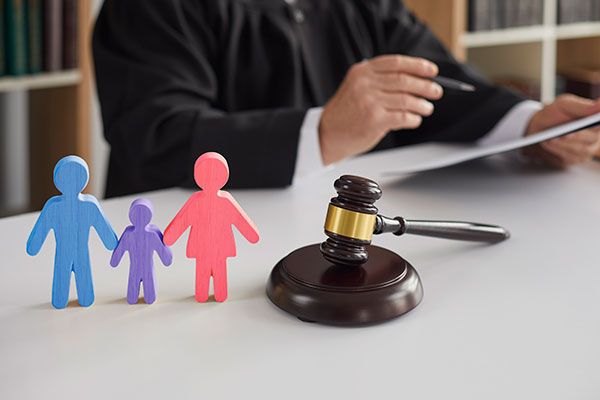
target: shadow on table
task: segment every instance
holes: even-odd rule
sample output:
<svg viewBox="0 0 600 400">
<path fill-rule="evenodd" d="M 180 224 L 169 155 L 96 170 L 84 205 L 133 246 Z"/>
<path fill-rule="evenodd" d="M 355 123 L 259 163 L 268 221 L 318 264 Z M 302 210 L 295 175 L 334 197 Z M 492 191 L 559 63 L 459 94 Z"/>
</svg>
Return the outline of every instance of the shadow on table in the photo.
<svg viewBox="0 0 600 400">
<path fill-rule="evenodd" d="M 189 295 L 184 297 L 174 299 L 170 301 L 167 302 L 172 303 L 178 303 L 197 304 L 204 304 L 202 303 L 197 302 L 194 295 Z M 204 303 L 217 303 L 215 299 L 213 294 L 209 295 L 208 300 Z"/>
<path fill-rule="evenodd" d="M 46 302 L 42 303 L 36 304 L 29 306 L 30 309 L 39 310 L 55 310 L 51 302 Z M 75 299 L 69 301 L 66 308 L 79 308 L 83 309 L 86 308 L 90 308 L 88 307 L 84 307 L 80 306 L 77 300 Z"/>
<path fill-rule="evenodd" d="M 128 303 L 126 297 L 120 297 L 102 303 L 105 304 L 119 304 L 128 305 Z M 143 303 L 145 304 L 143 297 L 140 297 L 137 304 Z"/>
<path fill-rule="evenodd" d="M 241 295 L 233 295 L 230 293 L 225 303 L 231 303 L 250 300 L 256 299 L 265 296 L 265 289 L 264 285 L 260 286 L 254 287 L 244 291 Z M 214 299 L 214 294 L 210 294 L 208 300 L 204 303 L 198 303 L 196 300 L 194 295 L 189 295 L 184 297 L 172 299 L 164 302 L 169 303 L 198 304 L 208 304 L 212 303 L 217 304 L 221 304 Z"/>
</svg>

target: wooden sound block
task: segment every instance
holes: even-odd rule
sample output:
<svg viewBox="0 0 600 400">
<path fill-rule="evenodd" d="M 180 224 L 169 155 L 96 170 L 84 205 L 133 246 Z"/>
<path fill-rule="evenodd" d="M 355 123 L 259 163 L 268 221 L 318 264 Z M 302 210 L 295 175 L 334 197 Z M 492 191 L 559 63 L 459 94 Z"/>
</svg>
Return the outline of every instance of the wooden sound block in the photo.
<svg viewBox="0 0 600 400">
<path fill-rule="evenodd" d="M 415 308 L 421 302 L 423 291 L 419 276 L 413 267 L 405 260 L 395 253 L 377 246 L 366 246 L 369 256 L 368 261 L 361 266 L 346 266 L 333 264 L 324 258 L 319 249 L 319 244 L 314 244 L 294 251 L 278 262 L 272 271 L 267 287 L 267 294 L 271 301 L 280 308 L 304 321 L 334 325 L 351 326 L 367 325 L 382 322 L 399 316 Z"/>
</svg>

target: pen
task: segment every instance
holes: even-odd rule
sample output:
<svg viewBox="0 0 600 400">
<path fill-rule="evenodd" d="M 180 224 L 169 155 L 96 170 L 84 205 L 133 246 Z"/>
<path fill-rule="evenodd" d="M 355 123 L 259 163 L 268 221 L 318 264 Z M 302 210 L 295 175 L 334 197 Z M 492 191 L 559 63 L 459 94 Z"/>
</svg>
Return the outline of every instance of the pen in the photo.
<svg viewBox="0 0 600 400">
<path fill-rule="evenodd" d="M 441 76 L 437 76 L 432 80 L 444 87 L 450 89 L 458 90 L 468 92 L 473 92 L 476 90 L 474 86 L 470 84 L 453 79 Z"/>
</svg>

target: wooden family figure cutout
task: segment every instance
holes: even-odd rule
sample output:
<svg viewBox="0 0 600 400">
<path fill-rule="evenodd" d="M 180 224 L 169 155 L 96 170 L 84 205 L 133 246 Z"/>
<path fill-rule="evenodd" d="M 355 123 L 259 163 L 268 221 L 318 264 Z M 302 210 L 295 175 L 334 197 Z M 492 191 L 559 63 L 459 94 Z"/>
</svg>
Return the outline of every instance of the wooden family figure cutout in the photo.
<svg viewBox="0 0 600 400">
<path fill-rule="evenodd" d="M 52 292 L 52 305 L 58 309 L 65 308 L 68 303 L 71 275 L 72 271 L 75 277 L 78 301 L 80 305 L 86 307 L 91 305 L 94 301 L 94 295 L 88 246 L 90 228 L 93 227 L 107 249 L 112 250 L 117 246 L 117 237 L 104 214 L 96 198 L 91 195 L 81 193 L 89 181 L 89 171 L 86 162 L 77 156 L 66 156 L 56 164 L 54 171 L 54 184 L 61 194 L 50 198 L 44 206 L 27 241 L 26 252 L 32 256 L 38 254 L 50 230 L 54 230 L 56 246 Z"/>
<path fill-rule="evenodd" d="M 200 156 L 195 163 L 194 170 L 194 177 L 197 184 L 202 190 L 193 194 L 177 214 L 165 230 L 164 237 L 164 243 L 169 246 L 173 245 L 180 236 L 191 226 L 187 247 L 187 257 L 196 259 L 196 274 L 195 299 L 199 302 L 207 302 L 210 279 L 212 275 L 215 301 L 224 302 L 227 297 L 227 275 L 226 266 L 227 258 L 237 255 L 232 228 L 233 224 L 249 242 L 256 243 L 259 239 L 259 234 L 254 224 L 228 192 L 220 190 L 227 182 L 229 178 L 229 170 L 227 162 L 224 157 L 217 153 L 209 152 Z"/>
<path fill-rule="evenodd" d="M 125 229 L 113 254 L 110 263 L 112 267 L 117 267 L 125 253 L 129 251 L 130 263 L 130 269 L 127 293 L 127 300 L 129 304 L 136 304 L 139 298 L 140 286 L 143 282 L 144 299 L 147 304 L 153 303 L 156 299 L 156 284 L 153 259 L 153 252 L 157 253 L 163 263 L 168 267 L 172 262 L 172 251 L 164 245 L 162 234 L 158 227 L 150 223 L 152 216 L 152 205 L 148 200 L 140 198 L 134 201 L 130 206 L 129 217 L 132 224 Z"/>
</svg>

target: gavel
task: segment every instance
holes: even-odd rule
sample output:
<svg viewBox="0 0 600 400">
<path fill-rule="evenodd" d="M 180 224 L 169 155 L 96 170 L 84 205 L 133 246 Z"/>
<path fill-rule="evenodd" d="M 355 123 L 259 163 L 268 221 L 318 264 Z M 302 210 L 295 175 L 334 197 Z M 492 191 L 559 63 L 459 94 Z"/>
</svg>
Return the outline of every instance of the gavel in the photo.
<svg viewBox="0 0 600 400">
<path fill-rule="evenodd" d="M 405 234 L 411 234 L 448 239 L 489 243 L 497 243 L 510 238 L 509 232 L 500 226 L 458 221 L 440 221 L 410 220 L 399 217 L 391 218 L 378 214 L 378 210 L 374 203 L 381 198 L 382 192 L 378 184 L 370 179 L 351 175 L 344 175 L 335 181 L 334 186 L 338 195 L 330 200 L 324 227 L 328 239 L 320 245 L 320 251 L 327 260 L 336 264 L 347 265 L 361 265 L 368 261 L 368 253 L 365 246 L 370 245 L 374 234 L 392 233 L 397 236 Z"/>
<path fill-rule="evenodd" d="M 327 238 L 325 242 L 306 246 L 296 249 L 283 258 L 274 266 L 267 284 L 267 296 L 278 307 L 303 321 L 345 326 L 354 326 L 378 323 L 398 317 L 417 307 L 424 295 L 420 278 L 415 268 L 406 260 L 394 252 L 371 244 L 372 235 L 391 233 L 396 235 L 413 234 L 442 238 L 490 243 L 501 242 L 510 236 L 503 227 L 466 222 L 409 220 L 401 217 L 390 218 L 379 214 L 375 202 L 381 198 L 382 192 L 378 184 L 370 179 L 345 174 L 334 182 L 337 196 L 330 200 L 324 227 Z"/>
</svg>

